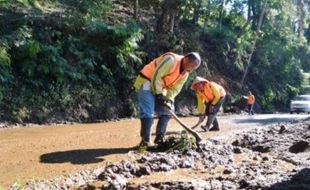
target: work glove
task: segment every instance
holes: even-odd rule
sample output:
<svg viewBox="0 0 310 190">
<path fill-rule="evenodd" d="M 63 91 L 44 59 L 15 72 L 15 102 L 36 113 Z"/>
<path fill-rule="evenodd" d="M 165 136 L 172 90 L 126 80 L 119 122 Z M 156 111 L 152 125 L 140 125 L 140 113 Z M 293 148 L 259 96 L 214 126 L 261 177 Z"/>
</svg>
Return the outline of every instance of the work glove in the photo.
<svg viewBox="0 0 310 190">
<path fill-rule="evenodd" d="M 164 104 L 166 100 L 165 96 L 162 95 L 164 94 L 156 94 L 155 97 L 155 103 L 158 105 L 164 105 Z"/>
<path fill-rule="evenodd" d="M 173 106 L 174 102 L 168 99 L 165 103 L 165 105 L 163 106 L 165 106 L 171 110 L 173 109 Z"/>
<path fill-rule="evenodd" d="M 166 107 L 170 109 L 172 109 L 173 105 L 173 101 L 172 101 L 168 99 L 164 96 L 162 95 L 164 94 L 158 94 L 155 96 L 155 100 L 156 104 L 161 106 Z"/>
</svg>

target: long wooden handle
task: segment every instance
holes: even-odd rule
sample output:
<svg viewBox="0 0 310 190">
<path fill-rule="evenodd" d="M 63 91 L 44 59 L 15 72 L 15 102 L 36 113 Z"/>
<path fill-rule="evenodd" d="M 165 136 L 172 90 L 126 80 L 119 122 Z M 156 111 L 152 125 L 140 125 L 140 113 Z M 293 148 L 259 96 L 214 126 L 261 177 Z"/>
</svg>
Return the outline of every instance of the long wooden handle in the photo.
<svg viewBox="0 0 310 190">
<path fill-rule="evenodd" d="M 174 112 L 167 108 L 166 110 L 170 113 L 175 120 L 187 131 L 190 133 L 196 138 L 197 142 L 199 142 L 203 139 L 202 138 L 199 133 L 193 130 L 180 120 L 176 114 Z"/>
</svg>

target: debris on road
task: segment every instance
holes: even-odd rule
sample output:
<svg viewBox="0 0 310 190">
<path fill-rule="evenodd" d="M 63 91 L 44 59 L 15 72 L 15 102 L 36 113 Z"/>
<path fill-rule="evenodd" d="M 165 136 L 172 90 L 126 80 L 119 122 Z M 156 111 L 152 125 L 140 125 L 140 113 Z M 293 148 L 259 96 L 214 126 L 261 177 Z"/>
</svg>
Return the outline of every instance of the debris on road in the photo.
<svg viewBox="0 0 310 190">
<path fill-rule="evenodd" d="M 132 161 L 123 161 L 119 163 L 107 165 L 106 167 L 93 171 L 81 172 L 68 178 L 59 180 L 32 182 L 27 183 L 25 189 L 69 189 L 149 189 L 208 189 L 212 190 L 223 189 L 267 189 L 271 190 L 282 189 L 286 190 L 295 189 L 310 189 L 310 150 L 309 146 L 310 140 L 310 131 L 309 129 L 310 119 L 299 122 L 281 124 L 264 128 L 250 130 L 236 135 L 234 143 L 230 143 L 209 139 L 200 143 L 200 151 L 182 149 L 165 152 L 148 152 L 141 154 L 133 150 L 129 153 L 135 155 L 136 159 Z"/>
</svg>

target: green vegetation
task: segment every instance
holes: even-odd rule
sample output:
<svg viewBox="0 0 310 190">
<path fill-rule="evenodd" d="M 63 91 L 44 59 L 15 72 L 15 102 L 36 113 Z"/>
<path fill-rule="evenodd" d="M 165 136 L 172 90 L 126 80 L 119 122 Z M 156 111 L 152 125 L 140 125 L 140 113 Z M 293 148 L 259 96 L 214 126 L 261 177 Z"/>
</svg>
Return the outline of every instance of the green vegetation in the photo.
<svg viewBox="0 0 310 190">
<path fill-rule="evenodd" d="M 12 186 L 12 189 L 21 190 L 25 188 L 26 184 L 26 182 L 20 179 L 17 179 Z"/>
<path fill-rule="evenodd" d="M 304 83 L 302 93 L 305 94 L 310 94 L 310 73 L 303 73 L 304 77 Z"/>
<path fill-rule="evenodd" d="M 84 120 L 113 117 L 107 113 L 89 115 L 89 112 L 95 112 L 111 101 L 115 101 L 113 105 L 121 104 L 122 99 L 118 100 L 118 96 L 126 97 L 130 87 L 124 85 L 128 83 L 135 74 L 136 67 L 142 62 L 136 53 L 137 43 L 142 37 L 141 32 L 134 22 L 129 22 L 125 25 L 110 26 L 99 20 L 94 19 L 89 15 L 105 15 L 90 7 L 98 7 L 94 2 L 80 5 L 80 10 L 74 10 L 75 18 L 66 15 L 64 19 L 55 15 L 46 16 L 38 12 L 34 16 L 30 15 L 26 18 L 22 16 L 18 17 L 18 21 L 10 20 L 11 15 L 7 15 L 7 27 L 1 31 L 1 46 L 0 56 L 1 64 L 0 77 L 2 84 L 1 94 L 2 119 L 20 122 L 26 121 L 45 122 L 51 117 L 58 119 L 63 119 Z M 66 1 L 66 5 L 75 7 L 75 1 Z M 84 114 L 78 113 L 74 114 L 75 110 L 83 110 Z M 126 116 L 121 112 L 119 116 Z M 123 85 L 122 89 L 117 84 Z M 61 112 L 62 116 L 57 117 Z M 98 0 L 103 5 L 107 5 Z"/>
<path fill-rule="evenodd" d="M 310 72 L 309 24 L 310 18 L 303 2 L 287 0 L 257 1 L 194 0 L 188 1 L 179 0 L 173 1 L 166 0 L 156 1 L 121 1 L 99 0 L 88 1 L 62 0 L 0 0 L 1 19 L 0 24 L 0 120 L 19 122 L 44 122 L 61 120 L 88 121 L 135 115 L 137 111 L 134 99 L 130 94 L 132 83 L 141 66 L 165 51 L 173 51 L 177 53 L 185 53 L 191 51 L 199 51 L 204 59 L 204 64 L 197 72 L 190 76 L 192 80 L 197 74 L 222 83 L 233 97 L 237 97 L 249 90 L 253 91 L 264 110 L 286 110 L 291 98 L 303 90 L 303 71 Z M 182 98 L 193 99 L 193 94 L 189 90 L 182 92 Z M 189 87 L 190 79 L 185 88 Z"/>
<path fill-rule="evenodd" d="M 169 146 L 169 149 L 167 151 L 169 152 L 177 150 L 182 152 L 184 151 L 195 150 L 198 148 L 196 144 L 196 140 L 194 136 L 186 132 L 182 131 L 181 137 L 171 137 L 167 139 L 167 149 Z"/>
</svg>

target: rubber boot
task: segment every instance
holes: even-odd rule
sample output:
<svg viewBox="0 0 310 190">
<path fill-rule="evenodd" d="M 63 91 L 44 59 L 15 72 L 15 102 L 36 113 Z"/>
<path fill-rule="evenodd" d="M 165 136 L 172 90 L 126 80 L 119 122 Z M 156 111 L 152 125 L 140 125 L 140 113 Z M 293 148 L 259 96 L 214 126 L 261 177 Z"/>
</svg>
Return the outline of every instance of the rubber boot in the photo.
<svg viewBox="0 0 310 190">
<path fill-rule="evenodd" d="M 153 119 L 151 118 L 142 118 L 140 119 L 141 123 L 140 135 L 142 139 L 137 148 L 138 152 L 143 153 L 147 150 L 150 144 L 150 139 L 151 127 L 153 123 Z"/>
<path fill-rule="evenodd" d="M 207 122 L 205 126 L 201 126 L 201 128 L 205 131 L 209 131 L 211 124 L 214 122 L 215 118 L 215 114 L 208 114 L 208 117 Z"/>
<path fill-rule="evenodd" d="M 171 117 L 168 115 L 163 115 L 161 116 L 160 116 L 157 124 L 156 133 L 156 137 L 154 141 L 155 144 L 159 144 L 164 142 L 164 138 L 166 131 L 167 126 L 169 121 Z"/>
<path fill-rule="evenodd" d="M 141 118 L 140 121 L 141 119 L 141 124 L 140 135 L 142 139 L 142 141 L 149 143 L 150 142 L 151 128 L 151 127 L 153 123 L 153 118 Z"/>
<path fill-rule="evenodd" d="M 219 131 L 220 129 L 219 128 L 219 124 L 217 119 L 215 116 L 215 118 L 212 125 L 213 125 L 211 129 L 210 127 L 210 131 Z"/>
</svg>

